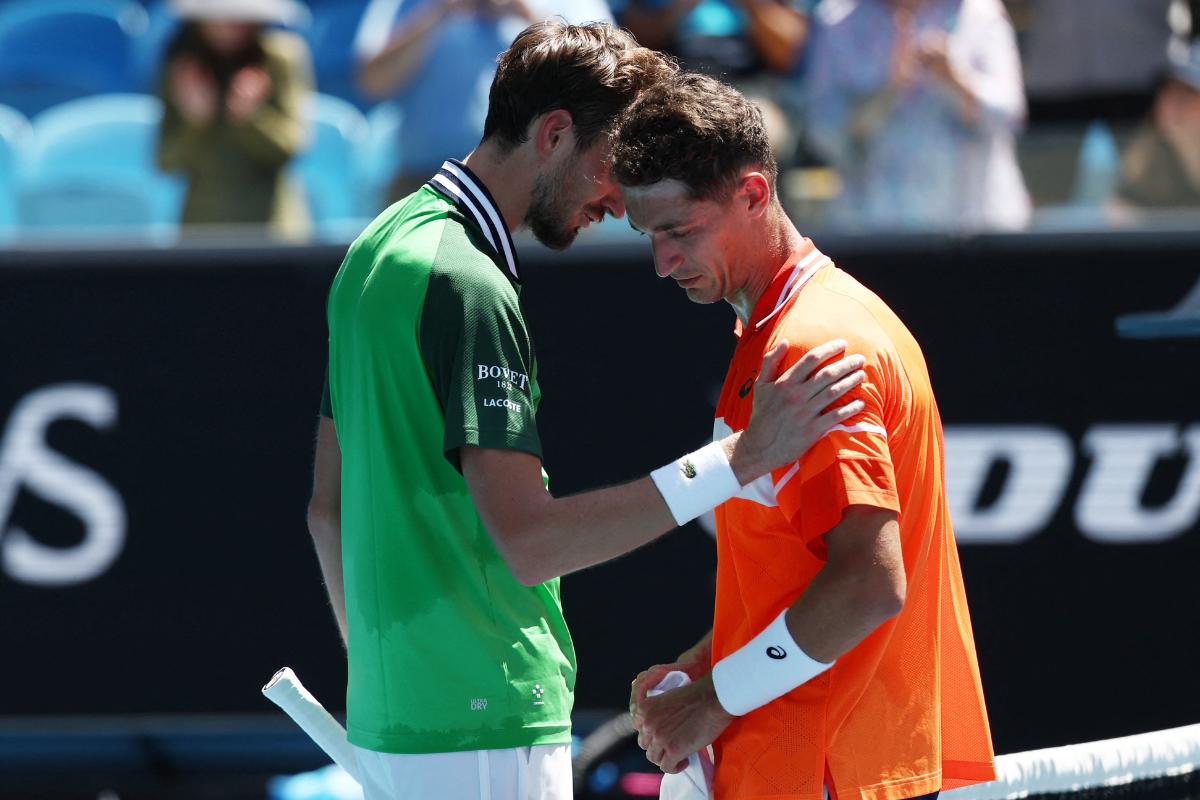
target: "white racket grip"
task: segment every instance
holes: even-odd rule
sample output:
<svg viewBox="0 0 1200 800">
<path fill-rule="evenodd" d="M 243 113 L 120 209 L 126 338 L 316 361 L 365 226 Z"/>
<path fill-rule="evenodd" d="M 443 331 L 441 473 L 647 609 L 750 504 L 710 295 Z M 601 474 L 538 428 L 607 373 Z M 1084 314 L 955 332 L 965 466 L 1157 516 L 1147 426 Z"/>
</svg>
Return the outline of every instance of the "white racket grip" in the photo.
<svg viewBox="0 0 1200 800">
<path fill-rule="evenodd" d="M 262 689 L 262 693 L 279 707 L 337 764 L 361 784 L 356 753 L 348 741 L 345 729 L 301 683 L 290 667 L 284 667 L 276 673 Z"/>
</svg>

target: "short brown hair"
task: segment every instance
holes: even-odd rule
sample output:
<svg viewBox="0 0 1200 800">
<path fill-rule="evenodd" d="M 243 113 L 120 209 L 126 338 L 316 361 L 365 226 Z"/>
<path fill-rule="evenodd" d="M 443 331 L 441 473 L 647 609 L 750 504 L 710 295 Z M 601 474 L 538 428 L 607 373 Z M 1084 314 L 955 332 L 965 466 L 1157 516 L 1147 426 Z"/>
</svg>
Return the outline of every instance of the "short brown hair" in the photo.
<svg viewBox="0 0 1200 800">
<path fill-rule="evenodd" d="M 756 165 L 766 174 L 773 188 L 777 174 L 777 167 L 760 110 L 737 90 L 707 75 L 681 72 L 666 77 L 644 91 L 620 118 L 615 135 L 613 149 L 614 173 L 621 184 L 627 186 L 644 186 L 673 179 L 685 184 L 694 200 L 724 198 L 734 187 L 743 168 Z"/>
<path fill-rule="evenodd" d="M 610 132 L 616 118 L 646 85 L 674 71 L 674 65 L 660 54 L 640 46 L 629 33 L 605 23 L 571 25 L 557 17 L 528 26 L 499 58 L 498 67 L 490 89 L 483 139 L 493 138 L 507 151 L 527 140 L 529 124 L 540 114 L 562 109 L 571 114 L 578 149 L 589 147 L 601 134 Z"/>
</svg>

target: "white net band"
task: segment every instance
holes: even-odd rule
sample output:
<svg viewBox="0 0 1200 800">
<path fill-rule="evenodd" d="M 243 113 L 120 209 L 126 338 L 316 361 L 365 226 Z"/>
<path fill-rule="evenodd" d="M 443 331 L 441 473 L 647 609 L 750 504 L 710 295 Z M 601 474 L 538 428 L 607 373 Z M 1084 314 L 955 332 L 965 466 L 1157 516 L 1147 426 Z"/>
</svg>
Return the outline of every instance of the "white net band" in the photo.
<svg viewBox="0 0 1200 800">
<path fill-rule="evenodd" d="M 1031 751 L 1001 756 L 996 759 L 997 781 L 942 792 L 942 800 L 1014 800 L 1035 795 L 1064 793 L 1118 786 L 1140 781 L 1186 775 L 1200 767 L 1200 724 L 1107 740 Z"/>
</svg>

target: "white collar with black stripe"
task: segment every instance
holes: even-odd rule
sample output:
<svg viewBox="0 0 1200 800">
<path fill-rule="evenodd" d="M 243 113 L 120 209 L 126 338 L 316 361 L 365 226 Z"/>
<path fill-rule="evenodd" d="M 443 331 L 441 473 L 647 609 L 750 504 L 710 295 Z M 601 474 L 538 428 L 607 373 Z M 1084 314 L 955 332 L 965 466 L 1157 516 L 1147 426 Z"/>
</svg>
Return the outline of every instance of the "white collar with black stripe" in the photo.
<svg viewBox="0 0 1200 800">
<path fill-rule="evenodd" d="M 438 172 L 426 183 L 451 201 L 467 216 L 473 219 L 491 246 L 504 262 L 513 280 L 519 283 L 520 277 L 516 249 L 510 233 L 494 200 L 483 183 L 465 164 L 454 159 L 445 160 Z"/>
</svg>

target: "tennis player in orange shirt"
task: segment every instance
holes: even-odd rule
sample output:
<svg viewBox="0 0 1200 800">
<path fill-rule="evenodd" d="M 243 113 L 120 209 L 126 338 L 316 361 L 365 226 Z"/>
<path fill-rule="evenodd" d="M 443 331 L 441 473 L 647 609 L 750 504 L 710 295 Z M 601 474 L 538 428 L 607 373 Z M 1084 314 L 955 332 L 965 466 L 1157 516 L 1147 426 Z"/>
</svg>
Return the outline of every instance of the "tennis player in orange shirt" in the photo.
<svg viewBox="0 0 1200 800">
<path fill-rule="evenodd" d="M 759 111 L 736 91 L 706 76 L 682 74 L 646 91 L 624 116 L 614 142 L 614 164 L 631 224 L 650 237 L 657 274 L 674 279 L 697 304 L 725 300 L 734 307 L 738 340 L 716 412 L 715 438 L 745 427 L 752 407 L 754 379 L 764 368 L 764 355 L 782 340 L 788 343 L 785 366 L 822 341 L 839 336 L 866 357 L 866 381 L 846 397 L 864 401 L 865 411 L 833 429 L 799 460 L 756 481 L 716 509 L 718 568 L 714 625 L 711 634 L 673 663 L 650 668 L 634 681 L 630 710 L 648 758 L 669 773 L 681 771 L 688 756 L 712 742 L 715 754 L 714 796 L 719 800 L 754 798 L 818 800 L 907 800 L 994 778 L 994 759 L 968 610 L 945 493 L 942 429 L 923 354 L 906 327 L 876 295 L 841 270 L 797 232 L 775 195 L 776 168 Z M 646 694 L 673 668 L 687 671 L 694 683 L 652 698 Z"/>
</svg>

